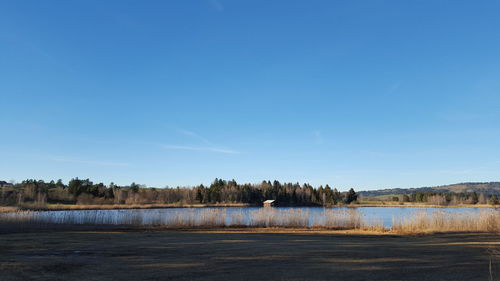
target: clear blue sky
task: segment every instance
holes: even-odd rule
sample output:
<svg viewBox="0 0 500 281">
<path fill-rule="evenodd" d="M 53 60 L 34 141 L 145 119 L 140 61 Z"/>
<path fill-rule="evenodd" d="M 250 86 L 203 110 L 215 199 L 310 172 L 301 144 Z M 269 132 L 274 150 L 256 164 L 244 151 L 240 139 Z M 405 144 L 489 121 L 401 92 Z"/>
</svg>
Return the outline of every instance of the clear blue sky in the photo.
<svg viewBox="0 0 500 281">
<path fill-rule="evenodd" d="M 128 184 L 133 181 L 156 187 L 209 183 L 216 177 L 254 183 L 265 179 L 331 185 L 344 190 L 348 188 L 365 189 L 426 186 L 468 181 L 500 181 L 500 1 L 382 1 L 265 1 L 247 0 L 139 1 L 5 1 L 0 3 L 0 180 L 89 178 L 106 183 Z"/>
</svg>

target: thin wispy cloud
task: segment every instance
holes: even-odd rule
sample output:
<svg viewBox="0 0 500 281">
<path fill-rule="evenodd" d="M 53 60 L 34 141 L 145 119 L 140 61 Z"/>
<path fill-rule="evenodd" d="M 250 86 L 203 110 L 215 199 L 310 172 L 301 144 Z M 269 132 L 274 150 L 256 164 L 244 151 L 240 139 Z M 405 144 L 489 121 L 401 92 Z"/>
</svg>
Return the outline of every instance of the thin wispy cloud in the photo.
<svg viewBox="0 0 500 281">
<path fill-rule="evenodd" d="M 184 129 L 178 129 L 178 132 L 184 135 L 192 137 L 201 141 L 206 144 L 211 145 L 211 142 L 207 140 L 207 139 L 192 131 Z"/>
<path fill-rule="evenodd" d="M 193 146 L 172 145 L 163 145 L 162 148 L 172 150 L 182 150 L 193 151 L 210 152 L 228 154 L 238 154 L 241 152 L 234 150 L 221 148 L 213 147 Z"/>
<path fill-rule="evenodd" d="M 430 173 L 435 172 L 433 173 L 440 174 L 459 175 L 472 175 L 488 173 L 493 173 L 497 171 L 498 170 L 494 170 L 485 168 L 474 168 L 470 169 L 448 169 L 444 170 L 430 171 Z"/>
<path fill-rule="evenodd" d="M 45 61 L 60 69 L 64 70 L 68 72 L 74 72 L 73 68 L 65 62 L 59 59 L 51 53 L 41 46 L 31 39 L 30 36 L 23 32 L 14 28 L 4 29 L 8 32 L 1 35 L 5 36 L 10 42 L 11 42 L 21 49 L 28 49 L 30 54 L 30 55 L 37 56 L 41 58 Z"/>
<path fill-rule="evenodd" d="M 216 10 L 219 12 L 220 12 L 224 11 L 224 7 L 221 1 L 217 0 L 209 0 L 209 4 Z"/>
<path fill-rule="evenodd" d="M 52 161 L 69 163 L 82 164 L 90 165 L 95 166 L 108 166 L 123 167 L 130 166 L 128 163 L 118 162 L 96 161 L 93 161 L 77 159 L 64 157 L 52 157 L 51 159 Z"/>
<path fill-rule="evenodd" d="M 445 120 L 446 121 L 480 121 L 496 119 L 499 115 L 495 112 L 448 112 L 446 113 L 440 114 L 441 119 Z"/>
<path fill-rule="evenodd" d="M 324 140 L 322 136 L 321 131 L 317 130 L 316 130 L 312 132 L 314 139 L 315 144 L 321 144 L 325 141 Z"/>
<path fill-rule="evenodd" d="M 387 88 L 387 92 L 392 93 L 393 93 L 399 90 L 400 86 L 400 83 L 398 82 L 396 83 L 394 83 L 388 86 Z"/>
</svg>

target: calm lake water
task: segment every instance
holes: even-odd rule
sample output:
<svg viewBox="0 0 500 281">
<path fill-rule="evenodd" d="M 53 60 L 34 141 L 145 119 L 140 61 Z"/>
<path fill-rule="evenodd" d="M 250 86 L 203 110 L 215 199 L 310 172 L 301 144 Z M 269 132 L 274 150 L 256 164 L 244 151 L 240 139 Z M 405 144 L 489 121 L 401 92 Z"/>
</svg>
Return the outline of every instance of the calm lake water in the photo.
<svg viewBox="0 0 500 281">
<path fill-rule="evenodd" d="M 257 207 L 245 207 L 243 208 L 181 208 L 147 209 L 107 210 L 83 210 L 61 211 L 48 211 L 30 212 L 29 216 L 32 220 L 55 223 L 98 224 L 140 224 L 144 225 L 159 224 L 168 224 L 175 220 L 189 220 L 197 219 L 201 216 L 220 216 L 225 215 L 224 219 L 228 225 L 232 217 L 238 217 L 246 224 L 248 224 L 252 213 L 264 209 Z M 481 208 L 436 208 L 414 207 L 365 207 L 349 208 L 343 207 L 329 208 L 307 207 L 275 207 L 267 209 L 272 209 L 280 211 L 300 212 L 309 219 L 309 225 L 320 219 L 324 210 L 332 210 L 345 211 L 354 210 L 359 211 L 365 221 L 373 221 L 382 222 L 384 226 L 391 227 L 393 219 L 408 216 L 416 212 L 427 212 L 431 213 L 437 211 L 455 213 L 475 213 L 480 212 Z M 23 215 L 12 213 L 7 216 L 21 216 Z"/>
</svg>

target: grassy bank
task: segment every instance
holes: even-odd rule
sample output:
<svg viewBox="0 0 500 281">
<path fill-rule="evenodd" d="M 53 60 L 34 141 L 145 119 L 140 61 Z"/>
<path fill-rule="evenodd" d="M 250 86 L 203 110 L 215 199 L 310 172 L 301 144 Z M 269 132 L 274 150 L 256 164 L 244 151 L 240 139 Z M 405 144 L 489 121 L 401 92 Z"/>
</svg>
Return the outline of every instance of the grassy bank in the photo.
<svg viewBox="0 0 500 281">
<path fill-rule="evenodd" d="M 0 206 L 0 213 L 3 213 L 16 212 L 20 210 L 21 209 L 17 207 L 5 206 Z"/>
<path fill-rule="evenodd" d="M 500 233 L 500 212 L 492 210 L 488 211 L 483 210 L 478 213 L 452 213 L 441 211 L 437 211 L 430 213 L 422 211 L 421 212 L 417 212 L 409 216 L 401 216 L 393 218 L 391 231 L 398 233 L 409 233 L 442 232 L 479 232 Z"/>
<path fill-rule="evenodd" d="M 35 204 L 25 203 L 17 207 L 4 207 L 8 210 L 43 210 L 48 211 L 55 210 L 53 211 L 64 210 L 97 210 L 130 209 L 150 209 L 173 208 L 192 208 L 215 207 L 248 207 L 252 206 L 251 204 L 241 203 L 231 203 L 209 204 L 184 204 L 180 203 L 164 204 L 49 204 L 41 205 Z"/>
</svg>

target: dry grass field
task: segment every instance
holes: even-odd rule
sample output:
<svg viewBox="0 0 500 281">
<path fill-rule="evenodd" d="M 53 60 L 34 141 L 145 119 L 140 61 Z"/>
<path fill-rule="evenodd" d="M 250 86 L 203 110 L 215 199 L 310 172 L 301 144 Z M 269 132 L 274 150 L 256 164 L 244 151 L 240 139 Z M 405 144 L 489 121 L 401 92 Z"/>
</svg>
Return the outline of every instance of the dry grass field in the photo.
<svg viewBox="0 0 500 281">
<path fill-rule="evenodd" d="M 82 226 L 70 229 L 61 225 L 59 229 L 36 231 L 8 229 L 0 229 L 0 275 L 2 281 L 17 280 L 419 280 L 499 280 L 498 261 L 489 253 L 500 245 L 500 237 L 496 234 L 454 233 L 413 236 L 381 234 L 358 231 L 337 231 L 294 229 L 264 229 L 176 230 L 156 230 L 124 229 L 116 227 L 103 227 L 99 228 Z"/>
</svg>

